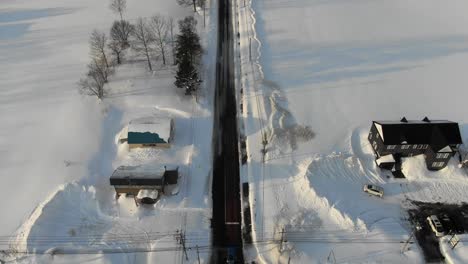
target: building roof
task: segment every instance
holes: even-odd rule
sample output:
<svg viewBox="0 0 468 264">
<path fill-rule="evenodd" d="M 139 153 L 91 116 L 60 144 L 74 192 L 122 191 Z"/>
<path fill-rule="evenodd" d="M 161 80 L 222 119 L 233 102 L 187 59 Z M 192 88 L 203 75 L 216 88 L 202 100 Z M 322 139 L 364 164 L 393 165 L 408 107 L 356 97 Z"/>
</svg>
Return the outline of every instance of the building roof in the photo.
<svg viewBox="0 0 468 264">
<path fill-rule="evenodd" d="M 385 145 L 417 144 L 429 144 L 436 151 L 449 145 L 462 143 L 461 136 L 458 123 L 450 121 L 444 120 L 418 121 L 410 121 L 404 120 L 402 121 L 373 121 Z"/>
<path fill-rule="evenodd" d="M 164 177 L 165 170 L 164 166 L 147 166 L 140 165 L 136 166 L 121 166 L 116 169 L 113 173 L 111 177 L 112 178 L 143 178 L 160 179 Z"/>
<path fill-rule="evenodd" d="M 159 192 L 157 190 L 151 189 L 143 189 L 139 191 L 136 197 L 138 199 L 149 198 L 154 200 L 158 198 Z"/>
<path fill-rule="evenodd" d="M 379 165 L 383 163 L 395 163 L 395 160 L 392 154 L 389 154 L 381 157 L 376 160 L 378 166 Z"/>
<path fill-rule="evenodd" d="M 172 120 L 168 118 L 141 118 L 143 119 L 134 120 L 129 123 L 128 128 L 128 144 L 148 144 L 165 143 L 169 143 L 169 139 L 171 135 L 171 124 Z"/>
<path fill-rule="evenodd" d="M 175 181 L 177 181 L 178 171 L 178 167 L 173 166 L 169 165 L 140 165 L 136 166 L 120 166 L 115 170 L 110 178 L 110 185 L 145 185 L 160 186 L 164 184 L 167 178 L 172 181 L 174 181 L 173 177 L 175 176 Z"/>
<path fill-rule="evenodd" d="M 115 170 L 110 178 L 110 185 L 141 185 L 162 186 L 164 183 L 164 178 L 165 168 L 162 166 L 143 166 L 120 166 Z"/>
</svg>

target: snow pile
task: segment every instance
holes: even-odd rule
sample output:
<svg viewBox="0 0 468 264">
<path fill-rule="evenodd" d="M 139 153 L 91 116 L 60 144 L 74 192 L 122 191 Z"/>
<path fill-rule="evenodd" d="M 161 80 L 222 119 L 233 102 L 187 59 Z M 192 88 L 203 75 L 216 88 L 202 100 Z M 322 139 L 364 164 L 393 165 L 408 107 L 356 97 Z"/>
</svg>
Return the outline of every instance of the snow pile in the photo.
<svg viewBox="0 0 468 264">
<path fill-rule="evenodd" d="M 468 194 L 466 191 L 468 184 L 468 177 L 464 170 L 459 168 L 457 162 L 456 158 L 452 158 L 446 168 L 439 171 L 429 171 L 426 166 L 425 159 L 423 155 L 404 159 L 402 167 L 402 170 L 407 180 L 401 183 L 402 185 L 402 189 L 406 198 L 411 200 L 435 203 L 439 202 L 453 204 L 468 202 Z"/>
<path fill-rule="evenodd" d="M 441 238 L 440 242 L 440 246 L 443 256 L 444 254 L 445 260 L 446 262 L 451 264 L 462 263 L 467 263 L 468 261 L 468 254 L 466 242 L 462 242 L 464 240 L 466 241 L 467 235 L 458 235 L 458 237 L 461 241 L 458 243 L 454 249 L 452 249 L 452 245 L 450 243 L 451 236 L 448 236 Z"/>
<path fill-rule="evenodd" d="M 71 183 L 61 187 L 45 201 L 36 208 L 29 219 L 23 225 L 16 240 L 12 246 L 20 252 L 44 252 L 52 248 L 57 250 L 70 249 L 77 250 L 92 247 L 95 242 L 99 240 L 106 231 L 112 225 L 112 218 L 102 213 L 100 209 L 95 195 L 96 191 L 93 187 L 86 188 L 75 183 Z M 86 237 L 93 237 L 87 241 Z"/>
</svg>

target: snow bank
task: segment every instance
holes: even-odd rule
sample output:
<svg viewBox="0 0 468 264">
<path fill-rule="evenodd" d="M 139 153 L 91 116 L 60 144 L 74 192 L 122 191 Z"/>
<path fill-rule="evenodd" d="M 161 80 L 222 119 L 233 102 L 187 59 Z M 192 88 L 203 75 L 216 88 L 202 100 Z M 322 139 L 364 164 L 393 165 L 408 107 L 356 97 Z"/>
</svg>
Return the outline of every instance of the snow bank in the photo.
<svg viewBox="0 0 468 264">
<path fill-rule="evenodd" d="M 452 250 L 452 246 L 449 242 L 450 240 L 450 236 L 447 236 L 440 239 L 440 247 L 441 251 L 445 258 L 445 262 L 452 264 L 463 263 L 467 263 L 468 261 L 468 254 L 466 242 L 459 242 L 457 246 L 453 249 Z M 466 239 L 468 236 L 466 235 L 458 235 L 459 239 L 462 240 Z"/>
<path fill-rule="evenodd" d="M 95 194 L 96 190 L 92 187 L 87 188 L 74 183 L 62 186 L 46 200 L 37 207 L 19 231 L 16 239 L 13 243 L 14 248 L 21 252 L 43 252 L 51 248 L 58 249 L 62 248 L 77 249 L 92 246 L 95 238 L 97 240 L 105 233 L 113 219 L 101 213 Z M 93 240 L 77 240 L 76 237 L 88 237 L 89 235 Z M 84 245 L 83 242 L 89 242 Z"/>
</svg>

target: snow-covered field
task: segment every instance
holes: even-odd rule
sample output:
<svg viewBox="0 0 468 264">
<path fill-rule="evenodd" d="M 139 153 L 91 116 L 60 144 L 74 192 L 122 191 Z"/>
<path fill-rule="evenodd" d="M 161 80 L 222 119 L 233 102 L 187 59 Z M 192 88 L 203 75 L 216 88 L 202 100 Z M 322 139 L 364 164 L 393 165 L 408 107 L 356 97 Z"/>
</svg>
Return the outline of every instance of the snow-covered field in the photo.
<svg viewBox="0 0 468 264">
<path fill-rule="evenodd" d="M 177 230 L 185 230 L 188 247 L 200 245 L 200 258 L 207 259 L 210 235 L 209 220 L 211 216 L 210 182 L 211 164 L 212 95 L 216 49 L 216 3 L 208 4 L 207 27 L 203 28 L 203 17 L 196 15 L 204 49 L 202 77 L 204 81 L 198 103 L 173 86 L 175 68 L 157 64 L 153 73 L 149 73 L 144 62 L 131 60 L 118 67 L 107 85 L 109 95 L 102 103 L 93 98 L 80 96 L 77 92 L 77 82 L 84 73 L 89 59 L 88 41 L 90 32 L 95 28 L 107 32 L 116 16 L 108 8 L 108 1 L 7 0 L 0 3 L 0 90 L 1 98 L 0 111 L 1 129 L 0 150 L 1 156 L 0 189 L 4 198 L 0 200 L 0 207 L 3 213 L 0 218 L 1 251 L 8 247 L 19 252 L 94 253 L 99 250 L 113 252 L 150 251 L 138 253 L 114 254 L 35 256 L 15 254 L 1 258 L 40 263 L 121 263 L 176 263 L 184 258 L 177 240 Z M 120 165 L 134 165 L 147 163 L 175 164 L 180 166 L 181 176 L 178 195 L 164 197 L 153 207 L 135 207 L 133 199 L 122 197 L 117 202 L 108 181 L 113 170 Z M 133 119 L 142 117 L 172 117 L 175 121 L 175 137 L 173 146 L 168 150 L 128 150 L 127 144 L 119 145 L 117 141 L 120 131 Z M 175 1 L 157 0 L 128 0 L 126 18 L 132 22 L 138 17 L 148 17 L 157 13 L 177 19 L 194 14 L 189 7 L 181 7 Z M 190 248 L 188 257 L 194 262 L 197 256 L 195 248 Z"/>
<path fill-rule="evenodd" d="M 328 261 L 342 263 L 417 263 L 425 261 L 417 245 L 403 252 L 400 241 L 404 241 L 412 234 L 405 211 L 408 199 L 431 202 L 468 203 L 468 177 L 453 160 L 446 169 L 434 173 L 426 170 L 422 157 L 405 160 L 403 166 L 407 179 L 401 180 L 390 178 L 375 166 L 371 149 L 366 139 L 372 120 L 422 119 L 426 116 L 435 119 L 446 119 L 459 122 L 464 140 L 468 138 L 466 127 L 468 112 L 466 104 L 468 76 L 464 73 L 468 65 L 468 18 L 463 12 L 468 6 L 466 1 L 436 1 L 300 0 L 272 0 L 244 1 L 238 0 L 235 4 L 239 22 L 241 63 L 239 83 L 243 91 L 243 121 L 249 155 L 249 164 L 243 168 L 243 179 L 250 183 L 254 236 L 259 242 L 249 249 L 247 260 L 255 259 L 270 264 L 278 259 L 286 264 L 291 257 L 291 263 L 322 263 Z M 364 183 L 374 183 L 385 187 L 385 196 L 383 200 L 365 195 L 361 189 Z M 268 140 L 266 162 L 262 163 L 262 133 Z M 271 239 L 280 239 L 282 227 L 286 232 L 287 243 L 281 247 Z"/>
</svg>

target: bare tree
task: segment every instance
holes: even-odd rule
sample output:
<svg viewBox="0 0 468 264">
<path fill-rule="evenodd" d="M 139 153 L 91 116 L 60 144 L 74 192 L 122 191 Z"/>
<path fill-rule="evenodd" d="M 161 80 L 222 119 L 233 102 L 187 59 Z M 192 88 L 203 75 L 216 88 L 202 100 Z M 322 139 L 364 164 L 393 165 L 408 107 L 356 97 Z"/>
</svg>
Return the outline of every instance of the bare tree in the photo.
<svg viewBox="0 0 468 264">
<path fill-rule="evenodd" d="M 104 62 L 105 66 L 109 69 L 109 65 L 106 54 L 107 38 L 106 34 L 97 30 L 94 30 L 91 35 L 89 40 L 91 57 L 96 60 Z"/>
<path fill-rule="evenodd" d="M 115 57 L 116 61 L 117 64 L 121 64 L 122 56 L 123 51 L 124 53 L 124 49 L 120 42 L 112 40 L 108 45 L 109 48 L 112 53 Z"/>
<path fill-rule="evenodd" d="M 170 40 L 172 51 L 173 62 L 174 66 L 176 64 L 175 53 L 175 46 L 174 35 L 174 31 L 175 25 L 173 16 L 168 19 L 168 24 L 170 32 Z"/>
<path fill-rule="evenodd" d="M 97 59 L 93 59 L 91 63 L 89 64 L 88 65 L 88 69 L 89 71 L 88 76 L 90 73 L 94 76 L 95 76 L 99 77 L 102 81 L 103 82 L 107 84 L 109 75 L 112 73 L 110 69 L 111 68 L 106 67 L 106 66 L 103 61 L 101 61 Z"/>
<path fill-rule="evenodd" d="M 197 0 L 177 0 L 177 2 L 179 5 L 188 6 L 192 5 L 193 7 L 193 11 L 196 12 L 196 6 Z"/>
<path fill-rule="evenodd" d="M 98 83 L 94 82 L 91 78 L 83 78 L 79 80 L 78 84 L 80 93 L 85 94 L 91 96 L 95 96 L 99 99 L 102 100 L 104 96 L 104 92 L 102 83 Z"/>
<path fill-rule="evenodd" d="M 109 72 L 106 70 L 108 69 L 103 63 L 98 61 L 97 59 L 93 59 L 91 63 L 88 66 L 88 72 L 86 78 L 82 78 L 78 83 L 79 87 L 81 93 L 86 94 L 91 96 L 95 96 L 99 99 L 102 100 L 105 94 L 104 90 L 104 86 L 107 81 L 108 76 Z"/>
<path fill-rule="evenodd" d="M 151 44 L 154 40 L 154 37 L 152 33 L 144 19 L 140 17 L 141 18 L 138 18 L 135 26 L 135 30 L 133 32 L 134 38 L 135 38 L 132 44 L 132 48 L 137 52 L 146 57 L 148 65 L 150 71 L 152 71 L 152 66 L 150 58 L 151 51 L 152 49 Z"/>
<path fill-rule="evenodd" d="M 123 49 L 125 49 L 129 47 L 129 38 L 131 34 L 134 29 L 134 26 L 127 21 L 123 20 L 119 21 L 114 21 L 110 31 L 110 37 L 112 41 L 114 41 L 119 42 Z"/>
<path fill-rule="evenodd" d="M 150 26 L 153 32 L 154 40 L 159 51 L 162 56 L 164 66 L 166 63 L 166 57 L 165 52 L 168 39 L 168 24 L 165 18 L 162 16 L 158 14 L 159 15 L 154 15 L 151 19 Z"/>
<path fill-rule="evenodd" d="M 123 14 L 126 8 L 126 0 L 111 0 L 110 7 L 110 8 L 114 13 L 118 13 L 120 16 L 121 20 L 123 20 Z"/>
</svg>

